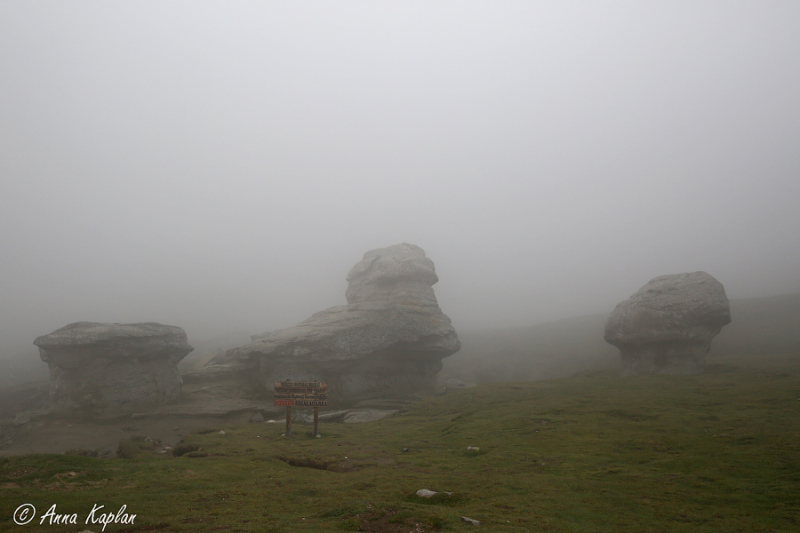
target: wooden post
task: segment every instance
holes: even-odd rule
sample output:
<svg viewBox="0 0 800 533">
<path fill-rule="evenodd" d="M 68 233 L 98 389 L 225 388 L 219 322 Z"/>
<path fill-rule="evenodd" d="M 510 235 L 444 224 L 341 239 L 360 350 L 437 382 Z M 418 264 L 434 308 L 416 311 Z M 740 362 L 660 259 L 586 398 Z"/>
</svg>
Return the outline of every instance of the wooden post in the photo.
<svg viewBox="0 0 800 533">
<path fill-rule="evenodd" d="M 314 424 L 313 433 L 314 437 L 320 436 L 319 435 L 318 429 L 319 417 L 319 407 L 315 406 L 314 409 Z"/>
<path fill-rule="evenodd" d="M 286 434 L 285 432 L 286 437 L 291 437 L 291 408 L 290 406 L 286 406 Z"/>
</svg>

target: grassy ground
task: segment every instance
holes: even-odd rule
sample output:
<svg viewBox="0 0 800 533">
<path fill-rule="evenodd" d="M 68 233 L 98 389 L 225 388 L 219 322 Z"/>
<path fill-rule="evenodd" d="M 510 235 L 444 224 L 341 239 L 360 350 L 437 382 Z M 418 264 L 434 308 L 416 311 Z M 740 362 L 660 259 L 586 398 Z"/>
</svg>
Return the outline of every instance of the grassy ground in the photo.
<svg viewBox="0 0 800 533">
<path fill-rule="evenodd" d="M 141 440 L 126 443 L 132 459 L 101 459 L 62 455 L 33 455 L 0 459 L 0 531 L 101 531 L 103 524 L 84 524 L 94 504 L 104 505 L 103 513 L 127 506 L 126 512 L 136 514 L 134 524 L 109 524 L 105 531 L 470 531 L 475 527 L 461 521 L 462 515 L 481 521 L 480 531 L 679 532 L 787 532 L 800 530 L 800 355 L 751 358 L 717 358 L 706 374 L 693 376 L 652 376 L 621 378 L 605 373 L 541 382 L 491 384 L 432 399 L 399 416 L 364 425 L 323 424 L 321 438 L 312 438 L 309 426 L 295 426 L 295 437 L 282 437 L 282 424 L 244 424 L 186 436 L 185 443 L 200 448 L 180 457 L 154 455 Z M 57 513 L 77 514 L 77 525 L 39 525 L 41 515 L 55 503 Z M 27 502 L 39 511 L 32 523 L 18 527 L 11 519 L 16 509 Z M 453 492 L 430 500 L 414 495 L 421 488 Z"/>
</svg>

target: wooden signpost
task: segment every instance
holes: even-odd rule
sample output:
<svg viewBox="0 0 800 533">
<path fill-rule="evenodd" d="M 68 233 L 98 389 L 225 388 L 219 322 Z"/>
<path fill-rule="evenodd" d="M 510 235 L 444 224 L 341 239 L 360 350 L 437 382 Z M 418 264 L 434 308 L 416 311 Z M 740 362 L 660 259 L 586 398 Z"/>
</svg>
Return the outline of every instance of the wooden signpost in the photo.
<svg viewBox="0 0 800 533">
<path fill-rule="evenodd" d="M 326 382 L 306 381 L 274 381 L 274 406 L 286 406 L 286 436 L 291 437 L 291 406 L 314 407 L 314 436 L 319 436 L 318 429 L 319 407 L 328 405 L 328 386 Z"/>
</svg>

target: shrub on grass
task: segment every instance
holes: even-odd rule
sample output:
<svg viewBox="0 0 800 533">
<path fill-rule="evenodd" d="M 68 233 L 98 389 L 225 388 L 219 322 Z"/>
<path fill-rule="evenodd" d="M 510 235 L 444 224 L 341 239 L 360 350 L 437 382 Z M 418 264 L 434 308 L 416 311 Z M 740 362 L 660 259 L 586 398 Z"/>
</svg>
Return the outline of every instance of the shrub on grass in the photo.
<svg viewBox="0 0 800 533">
<path fill-rule="evenodd" d="M 132 459 L 145 452 L 153 452 L 161 443 L 160 439 L 153 439 L 149 437 L 139 436 L 132 436 L 127 439 L 121 440 L 118 446 L 117 453 L 117 457 L 125 459 Z"/>
<path fill-rule="evenodd" d="M 199 446 L 192 444 L 181 443 L 176 445 L 173 449 L 173 456 L 179 457 L 191 452 L 195 452 L 195 451 L 199 450 Z"/>
</svg>

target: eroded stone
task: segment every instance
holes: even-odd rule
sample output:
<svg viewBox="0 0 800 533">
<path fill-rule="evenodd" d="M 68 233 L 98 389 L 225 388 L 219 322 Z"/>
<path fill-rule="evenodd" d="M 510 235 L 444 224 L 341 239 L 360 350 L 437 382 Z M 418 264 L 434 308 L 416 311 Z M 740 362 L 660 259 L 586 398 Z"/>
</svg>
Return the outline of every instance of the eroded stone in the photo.
<svg viewBox="0 0 800 533">
<path fill-rule="evenodd" d="M 348 304 L 323 310 L 301 323 L 287 329 L 254 336 L 251 344 L 227 352 L 231 359 L 245 362 L 258 361 L 258 378 L 271 390 L 273 380 L 315 380 L 327 382 L 332 396 L 347 401 L 384 397 L 400 397 L 418 392 L 433 392 L 442 359 L 458 351 L 460 342 L 450 320 L 440 309 L 431 286 L 438 281 L 433 263 L 418 246 L 401 244 L 367 252 L 362 260 L 353 267 L 347 277 L 349 284 L 346 294 Z"/>
<path fill-rule="evenodd" d="M 705 271 L 655 277 L 628 299 L 618 304 L 606 321 L 604 339 L 621 350 L 622 375 L 645 374 L 691 374 L 703 372 L 705 365 L 705 355 L 709 351 L 712 339 L 719 333 L 722 327 L 731 321 L 729 304 L 723 285 Z"/>
<path fill-rule="evenodd" d="M 152 323 L 123 324 L 76 322 L 34 340 L 39 349 L 42 360 L 48 364 L 50 371 L 50 408 L 52 412 L 93 417 L 119 413 L 131 413 L 138 409 L 169 403 L 180 397 L 182 379 L 177 369 L 177 363 L 193 349 L 188 343 L 185 331 L 179 327 Z"/>
</svg>

